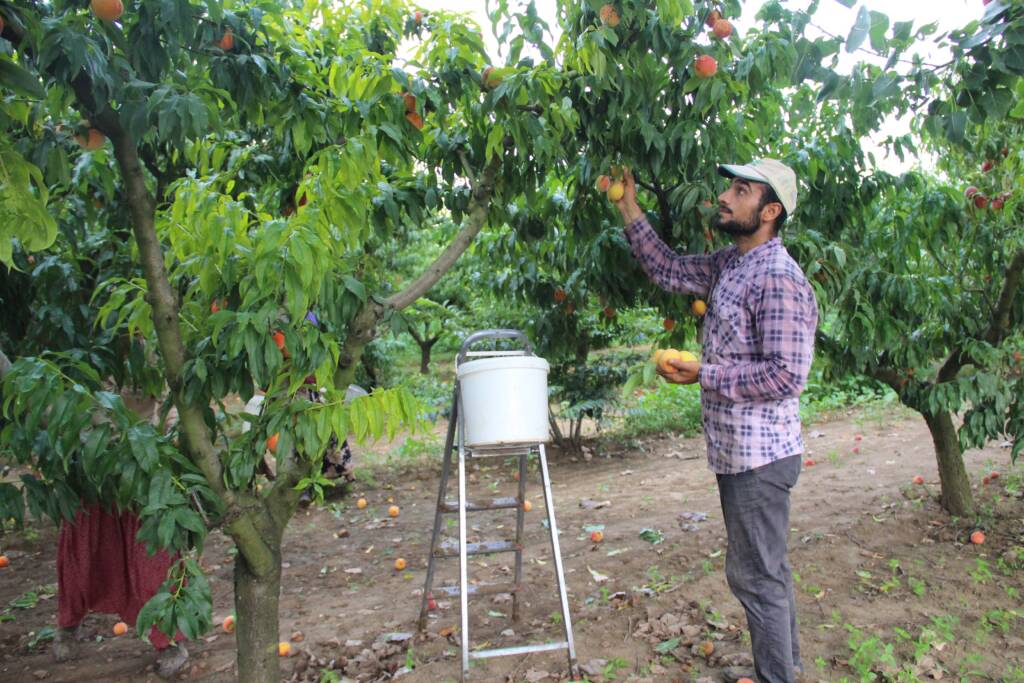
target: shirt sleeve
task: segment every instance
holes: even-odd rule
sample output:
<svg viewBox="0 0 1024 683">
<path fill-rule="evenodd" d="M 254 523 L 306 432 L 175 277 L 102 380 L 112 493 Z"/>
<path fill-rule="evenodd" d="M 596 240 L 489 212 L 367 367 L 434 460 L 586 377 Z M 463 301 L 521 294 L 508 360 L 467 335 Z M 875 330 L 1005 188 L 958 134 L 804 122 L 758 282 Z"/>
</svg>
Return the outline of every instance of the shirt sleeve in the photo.
<svg viewBox="0 0 1024 683">
<path fill-rule="evenodd" d="M 735 402 L 778 400 L 798 397 L 806 384 L 812 360 L 814 339 L 818 316 L 817 304 L 812 290 L 808 283 L 787 275 L 777 275 L 765 277 L 760 286 L 760 293 L 754 301 L 754 326 L 760 338 L 761 354 L 755 361 L 724 364 L 702 364 L 699 374 L 699 381 L 702 388 L 714 391 Z"/>
<path fill-rule="evenodd" d="M 675 252 L 658 236 L 645 217 L 640 217 L 625 227 L 625 234 L 634 255 L 653 282 L 666 291 L 693 294 L 706 297 L 709 293 L 715 267 L 714 255 L 681 255 Z"/>
</svg>

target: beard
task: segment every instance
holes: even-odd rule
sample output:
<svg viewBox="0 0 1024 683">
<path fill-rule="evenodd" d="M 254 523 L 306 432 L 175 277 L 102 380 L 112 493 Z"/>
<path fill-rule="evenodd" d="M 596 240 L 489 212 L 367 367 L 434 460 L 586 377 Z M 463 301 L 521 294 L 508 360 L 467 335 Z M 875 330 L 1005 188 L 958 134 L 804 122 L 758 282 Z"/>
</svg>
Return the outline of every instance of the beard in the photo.
<svg viewBox="0 0 1024 683">
<path fill-rule="evenodd" d="M 714 228 L 734 237 L 739 236 L 749 236 L 757 232 L 759 225 L 752 216 L 749 221 L 738 221 L 729 214 L 731 218 L 723 218 L 721 213 L 717 213 L 711 218 L 711 223 Z"/>
</svg>

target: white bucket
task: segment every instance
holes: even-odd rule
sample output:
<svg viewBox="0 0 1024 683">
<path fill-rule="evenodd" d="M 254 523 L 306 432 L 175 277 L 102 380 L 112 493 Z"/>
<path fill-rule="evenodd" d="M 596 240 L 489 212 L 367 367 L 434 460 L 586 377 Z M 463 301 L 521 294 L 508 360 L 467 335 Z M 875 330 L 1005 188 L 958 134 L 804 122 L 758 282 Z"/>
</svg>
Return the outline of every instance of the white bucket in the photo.
<svg viewBox="0 0 1024 683">
<path fill-rule="evenodd" d="M 458 366 L 457 375 L 460 384 L 462 417 L 465 428 L 465 442 L 468 447 L 541 443 L 549 441 L 547 378 L 549 364 L 545 359 L 534 356 L 505 356 L 467 361 Z"/>
</svg>

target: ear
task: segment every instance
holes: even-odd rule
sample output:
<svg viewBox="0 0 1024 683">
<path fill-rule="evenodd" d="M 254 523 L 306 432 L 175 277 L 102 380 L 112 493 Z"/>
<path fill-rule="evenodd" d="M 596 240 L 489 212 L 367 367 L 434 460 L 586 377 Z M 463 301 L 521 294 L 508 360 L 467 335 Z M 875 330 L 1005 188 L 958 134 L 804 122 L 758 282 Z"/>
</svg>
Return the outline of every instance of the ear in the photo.
<svg viewBox="0 0 1024 683">
<path fill-rule="evenodd" d="M 777 202 L 772 202 L 765 205 L 761 210 L 760 219 L 766 222 L 773 222 L 782 213 L 782 205 Z"/>
</svg>

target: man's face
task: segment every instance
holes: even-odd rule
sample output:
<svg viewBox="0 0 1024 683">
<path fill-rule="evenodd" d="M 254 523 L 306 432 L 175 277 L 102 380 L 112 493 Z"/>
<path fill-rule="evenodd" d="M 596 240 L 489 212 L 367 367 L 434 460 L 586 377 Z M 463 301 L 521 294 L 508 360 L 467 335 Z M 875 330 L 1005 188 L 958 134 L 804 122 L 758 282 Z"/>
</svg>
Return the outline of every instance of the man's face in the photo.
<svg viewBox="0 0 1024 683">
<path fill-rule="evenodd" d="M 749 236 L 754 234 L 760 227 L 761 196 L 767 186 L 762 183 L 752 182 L 739 178 L 733 178 L 729 187 L 718 197 L 719 203 L 719 213 L 712 217 L 712 224 L 715 228 L 732 236 Z"/>
</svg>

